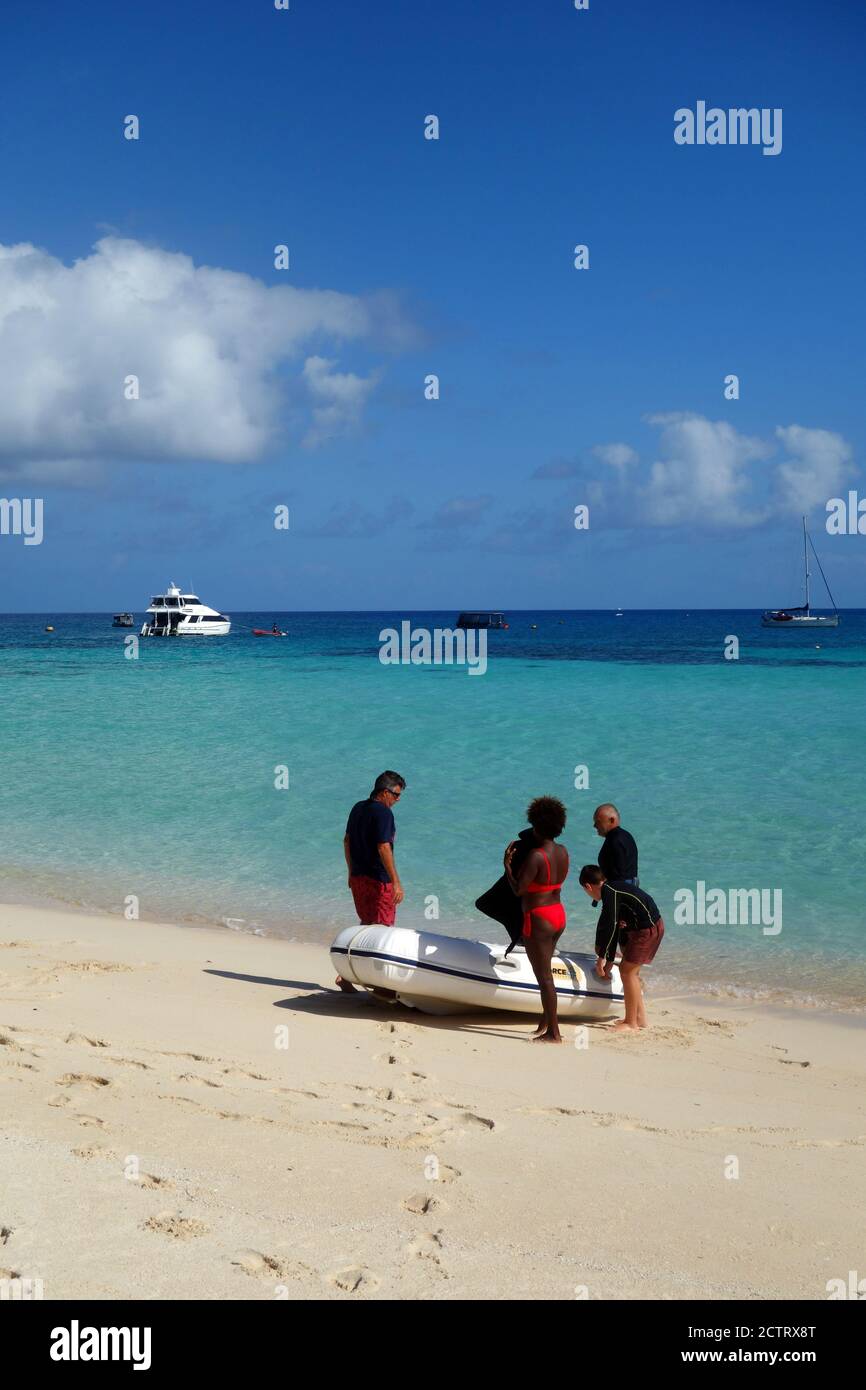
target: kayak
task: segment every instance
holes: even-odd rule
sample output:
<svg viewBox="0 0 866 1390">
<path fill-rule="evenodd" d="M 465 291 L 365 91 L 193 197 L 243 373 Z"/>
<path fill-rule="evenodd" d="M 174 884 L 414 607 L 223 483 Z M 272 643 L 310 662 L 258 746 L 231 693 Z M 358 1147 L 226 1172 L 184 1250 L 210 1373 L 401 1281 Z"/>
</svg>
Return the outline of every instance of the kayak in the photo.
<svg viewBox="0 0 866 1390">
<path fill-rule="evenodd" d="M 288 635 L 285 631 L 274 632 L 271 630 L 261 629 L 252 629 L 253 635 L 260 636 L 284 637 Z"/>
<path fill-rule="evenodd" d="M 505 956 L 505 945 L 473 941 L 397 927 L 355 925 L 339 932 L 330 949 L 332 964 L 343 979 L 368 989 L 391 989 L 402 1004 L 429 1013 L 466 1013 L 482 1008 L 541 1014 L 540 992 L 530 963 L 521 945 Z M 610 1018 L 624 999 L 618 969 L 613 967 L 610 978 L 601 981 L 594 973 L 595 956 L 579 953 L 556 952 L 551 964 L 561 1018 L 602 1020 Z"/>
</svg>

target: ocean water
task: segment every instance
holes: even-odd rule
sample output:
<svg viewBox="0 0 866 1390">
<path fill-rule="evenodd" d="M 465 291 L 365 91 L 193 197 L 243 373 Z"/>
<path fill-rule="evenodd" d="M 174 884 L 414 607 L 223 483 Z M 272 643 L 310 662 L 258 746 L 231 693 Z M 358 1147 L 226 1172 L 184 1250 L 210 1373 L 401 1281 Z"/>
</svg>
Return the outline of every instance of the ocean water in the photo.
<svg viewBox="0 0 866 1390">
<path fill-rule="evenodd" d="M 137 661 L 124 657 L 125 631 L 110 628 L 110 614 L 0 616 L 0 899 L 61 903 L 115 912 L 122 932 L 124 900 L 136 894 L 142 918 L 207 923 L 324 942 L 353 919 L 341 847 L 347 811 L 384 767 L 400 770 L 409 786 L 397 808 L 397 858 L 407 895 L 401 923 L 491 941 L 505 938 L 473 909 L 474 899 L 500 874 L 503 845 L 523 826 L 526 803 L 539 793 L 560 796 L 570 813 L 564 836 L 574 867 L 563 894 L 569 920 L 565 948 L 592 949 L 595 915 L 575 872 L 598 855 L 591 813 L 599 801 L 614 800 L 639 844 L 642 881 L 663 911 L 668 933 L 651 974 L 654 990 L 700 987 L 805 1003 L 866 1007 L 865 881 L 866 611 L 845 612 L 840 629 L 808 634 L 763 630 L 758 612 L 511 612 L 509 631 L 489 633 L 487 673 L 477 677 L 458 667 L 382 666 L 378 632 L 410 616 L 415 627 L 451 626 L 455 614 L 235 614 L 229 638 L 142 641 Z M 781 891 L 782 931 L 766 932 L 763 925 L 676 924 L 674 894 L 702 882 L 709 888 Z M 289 635 L 283 640 L 255 639 L 249 629 L 276 619 Z M 723 659 L 727 636 L 740 639 L 739 661 Z M 575 789 L 576 766 L 588 767 L 589 788 Z M 289 789 L 274 788 L 277 767 L 288 767 Z"/>
</svg>

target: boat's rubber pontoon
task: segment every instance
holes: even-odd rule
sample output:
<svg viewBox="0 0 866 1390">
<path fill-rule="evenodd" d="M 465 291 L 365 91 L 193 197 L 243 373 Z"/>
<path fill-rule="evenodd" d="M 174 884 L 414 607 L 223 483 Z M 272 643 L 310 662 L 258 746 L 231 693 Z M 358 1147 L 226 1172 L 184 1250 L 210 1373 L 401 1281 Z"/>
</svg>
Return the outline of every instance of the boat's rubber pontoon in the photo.
<svg viewBox="0 0 866 1390">
<path fill-rule="evenodd" d="M 482 1008 L 541 1014 L 540 990 L 523 947 L 518 946 L 505 957 L 506 946 L 457 938 L 405 928 L 378 926 L 352 926 L 340 932 L 331 946 L 331 959 L 341 978 L 365 988 L 392 990 L 403 1004 L 431 1013 L 466 1013 Z M 556 953 L 552 965 L 561 1018 L 608 1019 L 623 1000 L 619 971 L 613 967 L 611 980 L 599 980 L 593 972 L 595 956 L 581 953 Z"/>
</svg>

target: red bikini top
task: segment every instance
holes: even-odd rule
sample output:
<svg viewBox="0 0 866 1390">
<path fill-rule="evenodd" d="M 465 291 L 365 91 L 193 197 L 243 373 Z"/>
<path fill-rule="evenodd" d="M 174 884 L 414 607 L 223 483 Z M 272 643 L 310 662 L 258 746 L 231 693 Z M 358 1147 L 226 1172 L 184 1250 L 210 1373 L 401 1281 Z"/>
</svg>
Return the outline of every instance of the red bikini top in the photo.
<svg viewBox="0 0 866 1390">
<path fill-rule="evenodd" d="M 524 892 L 528 893 L 537 892 L 548 892 L 560 889 L 563 885 L 559 883 L 554 884 L 550 882 L 551 874 L 550 861 L 545 851 L 539 850 L 544 857 L 547 868 L 548 882 L 544 884 L 539 884 L 535 883 L 525 887 Z"/>
</svg>

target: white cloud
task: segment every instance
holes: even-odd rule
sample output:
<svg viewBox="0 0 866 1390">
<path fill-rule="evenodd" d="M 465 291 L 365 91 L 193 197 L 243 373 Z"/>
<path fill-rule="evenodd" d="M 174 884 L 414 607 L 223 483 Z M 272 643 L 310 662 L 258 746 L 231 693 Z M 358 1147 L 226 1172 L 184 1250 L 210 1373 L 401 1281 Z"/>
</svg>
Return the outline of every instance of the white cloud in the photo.
<svg viewBox="0 0 866 1390">
<path fill-rule="evenodd" d="M 194 264 L 190 257 L 110 235 L 96 243 L 92 253 L 69 266 L 32 245 L 0 246 L 0 470 L 35 472 L 44 464 L 73 478 L 90 461 L 188 459 L 241 462 L 257 459 L 278 439 L 287 395 L 312 407 L 312 423 L 305 442 L 314 443 L 356 423 L 374 380 L 335 371 L 334 360 L 310 356 L 302 370 L 286 371 L 286 363 L 300 363 L 305 347 L 367 339 L 401 346 L 409 331 L 392 297 L 382 294 L 363 299 L 335 292 L 266 285 L 246 274 Z M 140 400 L 124 399 L 124 377 L 135 374 L 140 380 Z"/>
<path fill-rule="evenodd" d="M 749 465 L 767 458 L 772 452 L 772 446 L 757 438 L 739 434 L 729 423 L 686 413 L 650 415 L 647 422 L 661 427 L 660 459 L 651 466 L 648 480 L 638 491 L 641 513 L 647 521 L 657 525 L 698 524 L 748 526 L 760 523 L 767 514 L 765 507 L 756 504 L 751 495 L 752 481 Z"/>
<path fill-rule="evenodd" d="M 829 498 L 837 494 L 841 484 L 855 472 L 850 465 L 852 450 L 841 435 L 821 429 L 811 429 L 795 425 L 777 428 L 775 432 L 791 457 L 777 467 L 776 478 L 782 506 L 787 510 L 805 514 L 814 506 L 819 505 L 823 508 Z"/>
<path fill-rule="evenodd" d="M 638 462 L 639 457 L 635 450 L 623 443 L 612 443 L 594 446 L 592 450 L 593 455 L 609 466 L 622 471 L 628 466 Z"/>
<path fill-rule="evenodd" d="M 336 363 L 318 356 L 311 356 L 304 364 L 303 377 L 314 400 L 321 403 L 313 407 L 313 423 L 302 443 L 312 446 L 322 443 L 358 424 L 366 399 L 375 384 L 376 377 L 363 378 L 352 373 L 338 373 L 333 370 Z"/>
<path fill-rule="evenodd" d="M 602 489 L 595 501 L 610 521 L 630 513 L 638 523 L 656 526 L 727 527 L 748 528 L 787 514 L 821 508 L 855 471 L 851 464 L 852 449 L 839 433 L 793 425 L 776 427 L 769 439 L 740 434 L 728 421 L 713 421 L 694 413 L 678 412 L 649 415 L 645 421 L 661 430 L 654 463 L 643 467 L 628 445 L 595 446 L 592 453 L 615 470 L 595 480 Z M 782 443 L 788 457 L 768 463 Z"/>
</svg>

